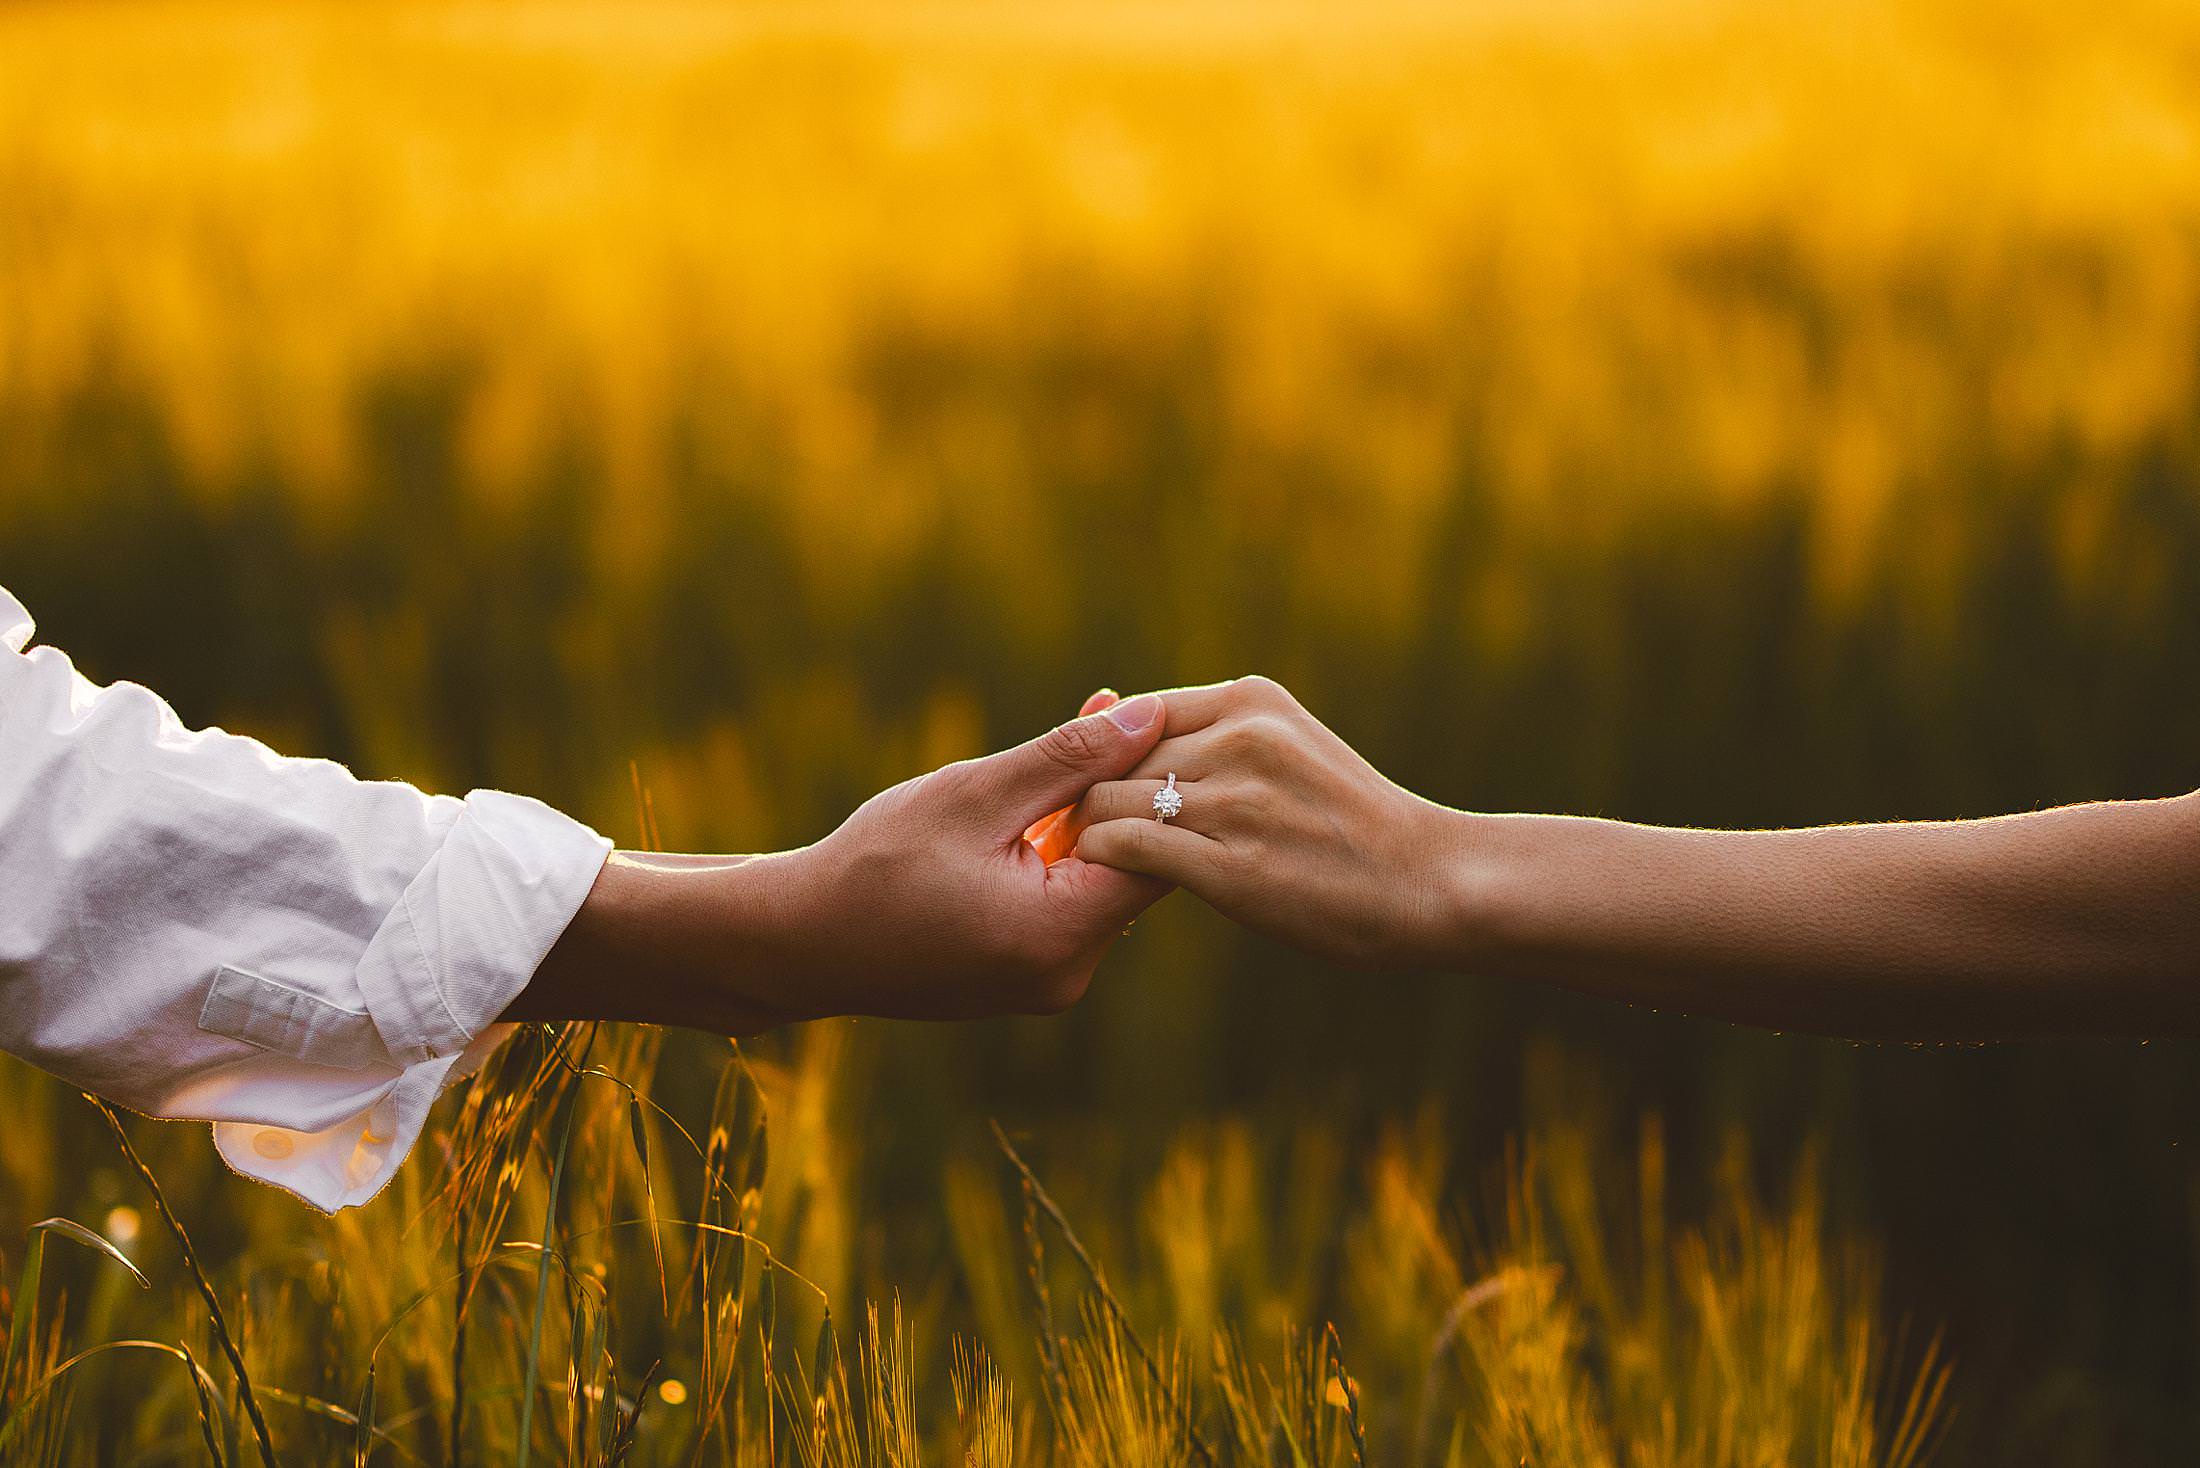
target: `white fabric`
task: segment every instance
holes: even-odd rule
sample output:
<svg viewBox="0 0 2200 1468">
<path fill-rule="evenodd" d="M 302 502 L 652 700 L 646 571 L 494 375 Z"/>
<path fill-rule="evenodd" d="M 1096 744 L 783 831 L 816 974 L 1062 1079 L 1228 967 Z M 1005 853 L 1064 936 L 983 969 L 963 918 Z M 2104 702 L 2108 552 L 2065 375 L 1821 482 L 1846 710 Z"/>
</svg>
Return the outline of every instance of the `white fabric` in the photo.
<svg viewBox="0 0 2200 1468">
<path fill-rule="evenodd" d="M 187 731 L 164 701 L 136 684 L 93 685 L 53 648 L 28 649 L 33 623 L 19 602 L 0 588 L 0 1047 L 78 1086 L 150 1115 L 212 1121 L 220 1154 L 239 1172 L 280 1186 L 328 1212 L 367 1200 L 396 1172 L 442 1088 L 475 1067 L 509 1028 L 492 1023 L 524 986 L 592 887 L 611 843 L 534 799 L 487 790 L 456 800 L 397 783 L 361 781 L 333 762 L 284 758 L 256 741 L 215 730 Z"/>
</svg>

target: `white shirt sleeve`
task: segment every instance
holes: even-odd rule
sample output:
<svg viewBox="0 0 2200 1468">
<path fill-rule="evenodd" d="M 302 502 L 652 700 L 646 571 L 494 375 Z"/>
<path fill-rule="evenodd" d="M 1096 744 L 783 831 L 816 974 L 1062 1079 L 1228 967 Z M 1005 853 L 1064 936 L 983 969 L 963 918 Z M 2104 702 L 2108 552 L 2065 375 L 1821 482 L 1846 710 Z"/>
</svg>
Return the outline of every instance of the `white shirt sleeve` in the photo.
<svg viewBox="0 0 2200 1468">
<path fill-rule="evenodd" d="M 419 1136 L 429 1107 L 446 1085 L 472 1070 L 510 1027 L 495 1025 L 589 893 L 611 844 L 590 829 L 529 798 L 487 790 L 456 800 L 397 783 L 361 781 L 333 762 L 284 758 L 256 741 L 215 730 L 188 731 L 159 697 L 135 684 L 93 685 L 53 648 L 28 649 L 33 623 L 20 604 L 0 588 L 0 1047 L 80 1087 L 150 1115 L 213 1121 L 216 1145 L 230 1166 L 330 1211 L 367 1200 L 387 1182 Z"/>
</svg>

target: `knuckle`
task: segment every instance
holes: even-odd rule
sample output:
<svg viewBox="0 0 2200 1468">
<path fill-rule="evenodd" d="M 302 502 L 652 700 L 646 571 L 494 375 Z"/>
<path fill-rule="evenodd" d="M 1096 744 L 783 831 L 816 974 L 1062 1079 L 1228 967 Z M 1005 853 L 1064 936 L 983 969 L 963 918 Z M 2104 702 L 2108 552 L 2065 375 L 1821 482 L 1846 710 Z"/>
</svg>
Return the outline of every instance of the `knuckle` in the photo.
<svg viewBox="0 0 2200 1468">
<path fill-rule="evenodd" d="M 1245 886 L 1263 871 L 1261 845 L 1257 840 L 1242 837 L 1219 844 L 1209 859 L 1209 867 L 1218 882 L 1233 889 Z"/>
<path fill-rule="evenodd" d="M 1297 741 L 1298 731 L 1287 717 L 1279 713 L 1261 716 L 1256 722 L 1254 745 L 1257 755 L 1265 761 L 1276 761 Z"/>
<path fill-rule="evenodd" d="M 1069 852 L 1081 860 L 1106 864 L 1115 854 L 1113 823 L 1096 813 L 1089 824 L 1078 832 Z"/>
<path fill-rule="evenodd" d="M 1080 854 L 1090 859 L 1104 861 L 1120 858 L 1131 853 L 1135 825 L 1119 818 L 1111 818 L 1105 812 L 1097 814 L 1095 822 L 1082 833 L 1080 840 Z"/>
<path fill-rule="evenodd" d="M 1240 772 L 1225 780 L 1216 782 L 1213 805 L 1215 817 L 1231 828 L 1258 828 L 1269 806 L 1266 783 L 1256 778 L 1247 778 Z"/>
<path fill-rule="evenodd" d="M 1218 753 L 1234 761 L 1241 761 L 1250 754 L 1259 736 L 1258 725 L 1253 719 L 1240 719 L 1223 727 L 1216 735 L 1215 746 Z"/>
<path fill-rule="evenodd" d="M 1217 749 L 1234 764 L 1253 768 L 1263 768 L 1272 761 L 1288 737 L 1288 727 L 1280 720 L 1265 713 L 1244 718 L 1225 728 L 1217 738 Z"/>
<path fill-rule="evenodd" d="M 1155 851 L 1158 838 L 1158 827 L 1155 822 L 1141 821 L 1124 821 L 1117 835 L 1125 854 L 1134 860 L 1150 857 Z"/>
<path fill-rule="evenodd" d="M 1103 741 L 1095 720 L 1079 719 L 1058 726 L 1040 738 L 1038 749 L 1049 760 L 1065 769 L 1081 770 L 1092 764 L 1103 752 Z"/>
<path fill-rule="evenodd" d="M 1133 788 L 1126 784 L 1108 783 L 1096 787 L 1088 793 L 1075 818 L 1088 825 L 1105 823 L 1122 817 L 1131 811 L 1136 797 Z"/>
</svg>

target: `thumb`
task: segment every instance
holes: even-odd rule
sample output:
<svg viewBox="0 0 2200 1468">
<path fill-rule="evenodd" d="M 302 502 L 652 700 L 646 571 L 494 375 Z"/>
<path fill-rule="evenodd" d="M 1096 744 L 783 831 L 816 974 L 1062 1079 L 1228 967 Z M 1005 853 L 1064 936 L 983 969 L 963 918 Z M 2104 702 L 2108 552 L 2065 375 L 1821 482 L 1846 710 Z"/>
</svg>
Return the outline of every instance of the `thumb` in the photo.
<svg viewBox="0 0 2200 1468">
<path fill-rule="evenodd" d="M 1050 863 L 1066 855 L 1074 843 L 1075 831 L 1065 823 L 1075 806 L 1063 806 L 1042 817 L 1024 832 L 1024 838 Z M 1122 697 L 1112 689 L 1103 687 L 1088 697 L 1080 709 L 1080 716 L 1098 713 L 1120 702 Z"/>
<path fill-rule="evenodd" d="M 1134 768 L 1160 739 L 1165 709 L 1158 695 L 1144 694 L 1058 726 L 1036 739 L 974 762 L 972 772 L 988 793 L 995 816 L 1013 833 L 1020 834 L 1032 822 L 1055 809 L 1076 802 L 1094 783 L 1119 778 Z"/>
</svg>

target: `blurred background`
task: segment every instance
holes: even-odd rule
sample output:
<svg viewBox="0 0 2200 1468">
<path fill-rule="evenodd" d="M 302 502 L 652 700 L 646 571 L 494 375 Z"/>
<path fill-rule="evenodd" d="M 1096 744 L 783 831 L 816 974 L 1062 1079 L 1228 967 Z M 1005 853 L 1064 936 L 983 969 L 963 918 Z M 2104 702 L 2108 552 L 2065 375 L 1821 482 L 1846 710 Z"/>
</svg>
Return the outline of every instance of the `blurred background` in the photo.
<svg viewBox="0 0 2200 1468">
<path fill-rule="evenodd" d="M 754 850 L 813 840 L 880 785 L 1036 733 L 1090 692 L 1270 673 L 1402 783 L 1452 804 L 1718 825 L 1957 817 L 2200 784 L 2200 11 L 2173 1 L 1460 0 L 1456 3 L 862 3 L 0 4 L 0 577 L 94 678 L 145 681 L 201 722 L 452 792 L 489 784 L 541 795 L 634 845 L 637 773 L 669 848 Z M 790 1067 L 828 1046 L 834 1080 L 799 1168 L 832 1176 L 837 1213 L 805 1220 L 804 1267 L 920 1299 L 960 1297 L 939 1178 L 992 1157 L 985 1116 L 1019 1127 L 1071 1206 L 1154 1169 L 1179 1128 L 1228 1125 L 1273 1179 L 1311 1118 L 1348 1148 L 1409 1131 L 1469 1227 L 1512 1138 L 1552 1118 L 1625 1141 L 1662 1116 L 1676 1192 L 1703 1188 L 1736 1137 L 1768 1178 L 1817 1157 L 1827 1226 L 1879 1249 L 1888 1315 L 1942 1335 L 1959 1371 L 1951 1455 L 2002 1464 L 2168 1461 L 2200 1440 L 2200 1049 L 2173 1043 L 1912 1050 L 1740 1032 L 1476 980 L 1338 973 L 1246 938 L 1179 897 L 1142 923 L 1071 1017 L 975 1027 L 840 1026 L 761 1047 Z M 102 1207 L 124 1180 L 76 1161 L 98 1120 L 11 1062 L 0 1223 Z M 201 1134 L 148 1132 L 211 1257 L 328 1227 L 221 1175 Z"/>
</svg>

